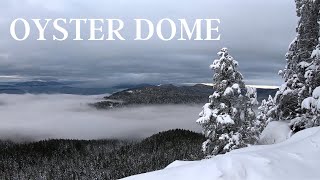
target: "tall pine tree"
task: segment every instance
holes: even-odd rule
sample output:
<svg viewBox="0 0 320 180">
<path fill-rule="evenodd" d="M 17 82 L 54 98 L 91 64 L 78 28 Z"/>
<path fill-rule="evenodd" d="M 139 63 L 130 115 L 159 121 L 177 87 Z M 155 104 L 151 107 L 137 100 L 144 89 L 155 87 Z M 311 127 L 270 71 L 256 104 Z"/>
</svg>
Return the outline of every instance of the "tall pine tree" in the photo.
<svg viewBox="0 0 320 180">
<path fill-rule="evenodd" d="M 277 93 L 275 98 L 277 106 L 276 109 L 276 115 L 275 120 L 294 120 L 291 125 L 293 130 L 297 131 L 304 128 L 303 124 L 307 122 L 308 118 L 306 120 L 301 104 L 306 97 L 312 96 L 312 93 L 315 88 L 320 85 L 320 81 L 316 81 L 317 72 L 315 72 L 314 63 L 314 58 L 313 53 L 319 42 L 319 22 L 318 24 L 320 5 L 320 0 L 296 0 L 297 14 L 300 18 L 297 29 L 297 35 L 293 42 L 290 44 L 288 53 L 286 55 L 287 64 L 284 70 L 279 72 L 285 80 L 285 82 Z"/>
<path fill-rule="evenodd" d="M 203 151 L 208 155 L 215 155 L 225 153 L 231 150 L 246 146 L 248 144 L 254 142 L 257 136 L 256 126 L 257 126 L 255 113 L 252 109 L 253 105 L 257 103 L 256 97 L 257 97 L 256 91 L 254 88 L 246 87 L 241 73 L 237 71 L 238 63 L 233 57 L 229 55 L 227 48 L 223 48 L 218 54 L 221 59 L 216 59 L 210 67 L 214 70 L 214 74 L 213 78 L 214 82 L 214 93 L 209 98 L 209 103 L 205 104 L 197 122 L 199 124 L 203 127 L 203 131 L 207 139 L 203 144 Z"/>
</svg>

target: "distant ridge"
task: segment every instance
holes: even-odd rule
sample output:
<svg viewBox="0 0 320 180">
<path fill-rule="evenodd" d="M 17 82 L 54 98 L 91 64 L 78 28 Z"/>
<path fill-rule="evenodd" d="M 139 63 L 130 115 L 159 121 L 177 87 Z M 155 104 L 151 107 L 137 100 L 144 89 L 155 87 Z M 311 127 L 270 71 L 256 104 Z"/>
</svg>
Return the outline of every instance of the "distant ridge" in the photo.
<svg viewBox="0 0 320 180">
<path fill-rule="evenodd" d="M 247 86 L 261 89 L 279 89 L 279 86 L 264 85 L 247 85 Z M 208 86 L 213 86 L 213 84 L 211 83 L 200 83 Z"/>
<path fill-rule="evenodd" d="M 81 83 L 69 82 L 49 81 L 37 80 L 36 81 L 16 82 L 4 82 L 0 83 L 0 93 L 5 94 L 27 94 L 25 93 L 34 94 L 65 94 L 86 95 L 94 95 L 110 93 L 120 90 L 117 88 L 112 88 L 114 87 L 109 88 L 89 87 L 83 87 L 82 88 Z"/>
<path fill-rule="evenodd" d="M 93 104 L 93 106 L 99 109 L 109 109 L 129 106 L 134 105 L 146 105 L 155 104 L 159 105 L 164 104 L 203 104 L 208 102 L 208 98 L 213 92 L 213 87 L 205 84 L 196 84 L 192 86 L 178 86 L 171 84 L 165 84 L 163 85 L 148 85 L 134 88 L 130 88 L 122 91 L 117 92 L 111 95 L 104 98 L 105 100 Z M 277 89 L 269 89 L 257 88 L 258 97 L 258 101 L 261 101 L 263 99 L 267 99 L 269 95 L 275 96 Z"/>
</svg>

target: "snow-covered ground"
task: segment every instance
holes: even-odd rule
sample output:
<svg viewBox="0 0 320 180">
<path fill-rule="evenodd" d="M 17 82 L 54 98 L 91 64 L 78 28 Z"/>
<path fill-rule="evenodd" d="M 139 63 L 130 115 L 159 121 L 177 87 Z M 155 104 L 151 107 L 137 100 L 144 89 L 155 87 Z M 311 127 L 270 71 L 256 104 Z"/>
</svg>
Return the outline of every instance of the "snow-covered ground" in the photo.
<svg viewBox="0 0 320 180">
<path fill-rule="evenodd" d="M 320 126 L 302 131 L 294 135 L 286 141 L 272 145 L 267 145 L 253 146 L 233 151 L 227 154 L 217 156 L 211 159 L 192 162 L 175 162 L 163 170 L 130 177 L 126 178 L 126 180 L 320 180 Z"/>
</svg>

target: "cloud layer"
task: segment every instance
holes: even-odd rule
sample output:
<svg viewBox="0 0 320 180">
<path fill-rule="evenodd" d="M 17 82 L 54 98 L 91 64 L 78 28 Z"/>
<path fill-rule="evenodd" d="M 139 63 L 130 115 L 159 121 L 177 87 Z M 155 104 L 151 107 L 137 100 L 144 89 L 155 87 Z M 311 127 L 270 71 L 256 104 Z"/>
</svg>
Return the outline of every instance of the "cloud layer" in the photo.
<svg viewBox="0 0 320 180">
<path fill-rule="evenodd" d="M 195 122 L 201 109 L 201 105 L 197 106 L 171 105 L 173 106 L 154 106 L 130 108 L 126 108 L 109 111 L 98 111 L 87 106 L 88 103 L 96 102 L 101 96 L 56 95 L 10 95 L 0 94 L 0 112 L 1 116 L 0 127 L 0 139 L 8 139 L 17 141 L 28 140 L 39 140 L 51 138 L 86 139 L 123 138 L 129 139 L 132 138 L 141 138 L 146 137 L 161 131 L 178 128 L 200 131 L 200 127 Z"/>
</svg>

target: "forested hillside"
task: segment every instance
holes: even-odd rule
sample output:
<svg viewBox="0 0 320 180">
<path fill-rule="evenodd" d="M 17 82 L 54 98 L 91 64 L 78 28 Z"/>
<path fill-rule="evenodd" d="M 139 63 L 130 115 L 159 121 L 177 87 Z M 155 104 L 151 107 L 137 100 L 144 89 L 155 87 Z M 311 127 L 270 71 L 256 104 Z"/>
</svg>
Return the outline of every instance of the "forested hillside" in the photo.
<svg viewBox="0 0 320 180">
<path fill-rule="evenodd" d="M 200 147 L 204 137 L 200 134 L 184 130 L 173 130 L 165 132 L 159 133 L 139 142 L 132 142 L 116 140 L 96 140 L 92 141 L 74 140 L 52 140 L 21 144 L 16 144 L 9 142 L 2 142 L 0 146 L 0 169 L 1 179 L 109 179 L 116 179 L 132 175 L 151 171 L 161 169 L 165 167 L 176 159 L 183 160 L 195 160 L 203 158 Z"/>
<path fill-rule="evenodd" d="M 162 104 L 201 104 L 207 101 L 209 96 L 213 91 L 213 87 L 211 86 L 201 84 L 197 84 L 193 86 L 177 86 L 169 84 L 170 85 L 153 86 L 155 85 L 147 85 L 140 87 L 129 89 L 124 90 L 113 94 L 104 98 L 104 100 L 93 104 L 96 108 L 101 109 L 108 109 L 112 108 L 128 106 L 137 105 Z M 258 96 L 258 100 L 262 100 L 268 98 L 269 95 L 275 95 L 278 89 L 257 89 Z"/>
</svg>

